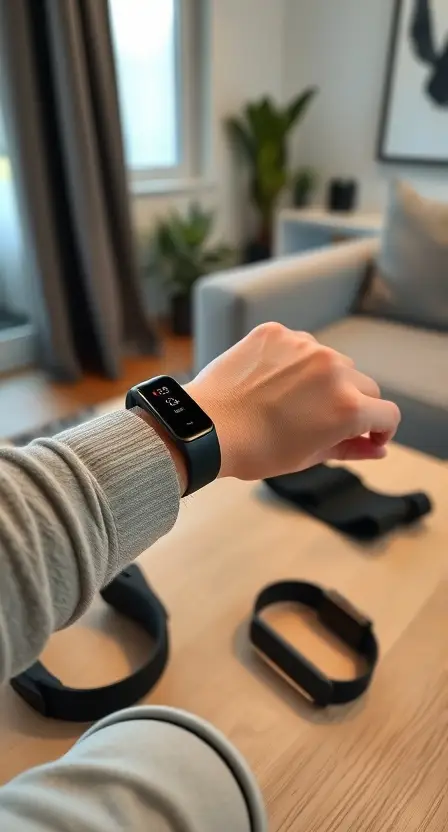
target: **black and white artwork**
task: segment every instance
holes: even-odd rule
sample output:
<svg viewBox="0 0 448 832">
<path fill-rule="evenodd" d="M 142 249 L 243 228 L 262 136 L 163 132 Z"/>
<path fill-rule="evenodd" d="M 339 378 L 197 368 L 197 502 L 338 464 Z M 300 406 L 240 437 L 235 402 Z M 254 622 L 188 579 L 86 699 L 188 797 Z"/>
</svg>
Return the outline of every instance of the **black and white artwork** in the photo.
<svg viewBox="0 0 448 832">
<path fill-rule="evenodd" d="M 383 161 L 435 164 L 448 164 L 448 0 L 396 0 L 395 13 L 382 113 L 378 153 L 378 158 Z"/>
</svg>

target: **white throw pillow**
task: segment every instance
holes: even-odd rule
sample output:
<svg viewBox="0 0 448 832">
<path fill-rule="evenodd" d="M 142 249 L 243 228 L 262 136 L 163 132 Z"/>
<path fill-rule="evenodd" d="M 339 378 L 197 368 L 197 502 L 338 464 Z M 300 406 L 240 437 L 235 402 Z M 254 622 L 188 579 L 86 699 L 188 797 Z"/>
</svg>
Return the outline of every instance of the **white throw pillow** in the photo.
<svg viewBox="0 0 448 832">
<path fill-rule="evenodd" d="M 359 311 L 373 316 L 390 318 L 430 328 L 448 331 L 448 205 L 424 198 L 406 183 L 395 182 L 391 190 L 381 248 L 377 263 L 366 283 Z"/>
</svg>

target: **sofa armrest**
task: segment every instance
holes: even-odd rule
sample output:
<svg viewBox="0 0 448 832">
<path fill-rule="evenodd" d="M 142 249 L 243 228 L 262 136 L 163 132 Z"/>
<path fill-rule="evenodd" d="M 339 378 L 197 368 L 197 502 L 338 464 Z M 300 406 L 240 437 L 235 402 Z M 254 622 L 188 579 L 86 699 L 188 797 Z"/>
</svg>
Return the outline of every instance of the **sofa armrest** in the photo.
<svg viewBox="0 0 448 832">
<path fill-rule="evenodd" d="M 195 370 L 200 369 L 247 334 L 252 328 L 266 321 L 275 320 L 294 330 L 315 331 L 349 314 L 358 294 L 368 263 L 376 256 L 379 246 L 379 239 L 369 239 L 330 247 L 316 251 L 232 270 L 201 279 L 196 285 L 194 297 L 195 339 Z"/>
</svg>

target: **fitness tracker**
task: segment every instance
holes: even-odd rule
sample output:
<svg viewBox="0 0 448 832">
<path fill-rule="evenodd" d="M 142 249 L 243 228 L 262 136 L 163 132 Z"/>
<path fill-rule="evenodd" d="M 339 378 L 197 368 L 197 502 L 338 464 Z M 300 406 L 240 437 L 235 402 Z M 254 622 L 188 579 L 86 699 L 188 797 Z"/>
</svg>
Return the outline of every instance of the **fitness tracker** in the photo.
<svg viewBox="0 0 448 832">
<path fill-rule="evenodd" d="M 188 486 L 184 496 L 193 493 L 216 479 L 221 468 L 221 456 L 218 438 L 213 422 L 199 406 L 174 379 L 167 376 L 160 376 L 132 387 L 126 397 L 126 409 L 140 407 L 160 422 L 185 458 L 188 478 Z"/>
<path fill-rule="evenodd" d="M 297 581 L 284 581 L 267 586 L 256 598 L 250 626 L 250 640 L 259 652 L 301 689 L 319 706 L 325 707 L 331 704 L 343 704 L 356 699 L 365 692 L 369 685 L 378 659 L 378 645 L 374 635 L 371 622 L 335 591 L 327 591 L 314 584 Z M 331 680 L 311 662 L 301 654 L 268 624 L 259 614 L 267 607 L 281 602 L 293 602 L 316 610 L 318 618 L 325 627 L 364 658 L 367 666 L 366 672 L 357 678 L 349 681 Z"/>
<path fill-rule="evenodd" d="M 132 565 L 117 576 L 101 593 L 104 600 L 117 611 L 141 625 L 150 635 L 154 642 L 149 659 L 146 664 L 127 678 L 101 688 L 76 689 L 67 687 L 38 661 L 27 670 L 11 680 L 10 685 L 32 708 L 44 716 L 56 719 L 78 722 L 91 722 L 134 704 L 152 689 L 161 677 L 167 663 L 169 654 L 169 642 L 166 611 L 161 602 L 150 588 L 136 564 Z"/>
</svg>

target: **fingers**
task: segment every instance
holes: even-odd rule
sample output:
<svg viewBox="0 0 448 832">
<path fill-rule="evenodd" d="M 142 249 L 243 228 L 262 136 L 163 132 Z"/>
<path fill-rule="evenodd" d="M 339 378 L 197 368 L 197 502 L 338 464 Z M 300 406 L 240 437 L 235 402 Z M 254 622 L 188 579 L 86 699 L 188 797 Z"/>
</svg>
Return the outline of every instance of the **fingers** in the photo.
<svg viewBox="0 0 448 832">
<path fill-rule="evenodd" d="M 389 433 L 380 433 L 370 432 L 370 439 L 375 445 L 379 446 L 383 446 L 393 439 L 393 435 Z"/>
<path fill-rule="evenodd" d="M 334 367 L 345 368 L 349 370 L 354 370 L 355 364 L 352 358 L 329 347 L 319 345 L 318 350 L 322 356 L 326 356 L 329 360 L 330 364 Z"/>
<path fill-rule="evenodd" d="M 381 398 L 381 392 L 377 383 L 370 377 L 352 368 L 347 375 L 353 385 L 365 396 L 377 399 Z"/>
<path fill-rule="evenodd" d="M 377 448 L 383 448 L 395 435 L 401 419 L 401 415 L 399 409 L 395 403 L 381 399 L 381 391 L 376 381 L 355 369 L 348 370 L 347 377 L 360 395 L 360 403 L 361 415 L 358 434 L 369 434 L 369 443 Z M 356 456 L 350 458 L 364 458 Z"/>
<path fill-rule="evenodd" d="M 353 370 L 355 366 L 353 359 L 341 353 L 336 353 L 335 356 L 336 363 L 350 370 Z"/>
<path fill-rule="evenodd" d="M 395 435 L 401 420 L 401 414 L 397 405 L 393 402 L 371 397 L 363 396 L 362 411 L 362 429 L 358 431 L 361 434 L 369 433 L 371 440 L 374 436 L 373 444 L 380 446 L 391 440 Z"/>
<path fill-rule="evenodd" d="M 317 343 L 316 339 L 311 333 L 304 331 L 295 331 L 294 334 L 297 340 L 305 340 Z"/>
<path fill-rule="evenodd" d="M 356 438 L 344 441 L 331 450 L 326 457 L 329 460 L 345 461 L 354 460 L 368 460 L 383 459 L 387 454 L 387 449 L 382 445 L 375 444 L 369 437 L 356 437 Z"/>
<path fill-rule="evenodd" d="M 360 404 L 362 415 L 359 434 L 370 434 L 370 442 L 378 447 L 382 447 L 394 437 L 401 419 L 401 413 L 395 403 L 381 399 L 381 391 L 376 381 L 355 369 L 348 370 L 347 377 L 350 382 L 361 395 Z"/>
</svg>

